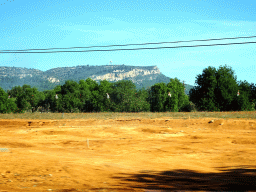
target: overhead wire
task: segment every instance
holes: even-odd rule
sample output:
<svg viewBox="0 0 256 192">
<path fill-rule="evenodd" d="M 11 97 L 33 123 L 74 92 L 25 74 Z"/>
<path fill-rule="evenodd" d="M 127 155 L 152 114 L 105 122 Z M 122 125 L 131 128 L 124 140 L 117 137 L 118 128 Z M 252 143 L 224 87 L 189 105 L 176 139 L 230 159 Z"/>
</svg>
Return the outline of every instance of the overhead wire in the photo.
<svg viewBox="0 0 256 192">
<path fill-rule="evenodd" d="M 124 49 L 114 49 L 98 50 L 89 50 L 73 51 L 58 51 L 42 52 L 0 52 L 1 53 L 54 53 L 71 52 L 95 52 L 112 51 L 125 51 L 138 50 L 155 49 L 166 49 L 177 48 L 181 48 L 198 47 L 215 46 L 233 45 L 242 44 L 251 44 L 256 43 L 256 42 L 242 42 L 238 43 L 234 43 L 218 44 L 201 45 L 179 46 L 169 47 L 152 47 L 140 48 Z"/>
<path fill-rule="evenodd" d="M 206 41 L 225 40 L 237 39 L 246 38 L 255 38 L 256 36 L 248 36 L 246 37 L 241 37 L 225 38 L 213 39 L 193 40 L 182 41 L 166 42 L 147 43 L 137 44 L 133 44 L 115 45 L 97 46 L 79 47 L 59 48 L 36 49 L 32 49 L 14 50 L 0 50 L 0 53 L 52 53 L 71 52 L 91 52 L 110 51 L 125 51 L 136 50 L 155 49 L 182 48 L 196 47 L 213 46 L 235 45 L 240 44 L 249 44 L 256 43 L 256 42 L 248 42 L 230 43 L 218 44 L 198 45 L 186 45 L 182 46 L 162 47 L 145 47 L 141 48 L 121 49 L 115 49 L 95 50 L 97 49 L 92 50 L 64 51 L 54 51 L 34 52 L 28 52 L 26 51 L 45 50 L 65 49 L 79 49 L 83 48 L 83 49 L 87 48 L 105 47 L 124 46 L 130 46 L 158 44 L 177 43 L 191 42 Z"/>
</svg>

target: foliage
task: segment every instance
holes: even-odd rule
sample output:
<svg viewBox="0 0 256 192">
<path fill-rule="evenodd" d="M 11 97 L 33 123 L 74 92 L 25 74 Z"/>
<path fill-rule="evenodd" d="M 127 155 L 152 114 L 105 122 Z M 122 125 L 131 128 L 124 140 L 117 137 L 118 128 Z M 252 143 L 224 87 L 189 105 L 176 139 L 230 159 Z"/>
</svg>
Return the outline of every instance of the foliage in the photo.
<svg viewBox="0 0 256 192">
<path fill-rule="evenodd" d="M 149 91 L 149 97 L 150 107 L 150 111 L 155 112 L 162 112 L 166 111 L 166 107 L 165 106 L 168 95 L 168 89 L 165 83 L 158 83 L 154 85 L 153 85 Z"/>
<path fill-rule="evenodd" d="M 236 76 L 234 75 L 234 71 L 229 67 L 225 66 L 221 66 L 216 73 L 217 85 L 217 86 L 215 89 L 215 96 L 218 107 L 220 110 L 221 111 L 229 111 L 233 109 L 232 101 L 237 97 L 238 85 L 237 86 Z"/>
<path fill-rule="evenodd" d="M 44 112 L 48 111 L 55 112 L 77 113 L 82 112 L 145 112 L 149 111 L 154 112 L 165 112 L 169 111 L 173 112 L 184 111 L 190 112 L 201 111 L 240 111 L 242 110 L 251 111 L 255 110 L 256 94 L 256 88 L 254 84 L 250 84 L 246 81 L 241 81 L 237 82 L 233 70 L 229 67 L 220 65 L 219 70 L 213 67 L 209 67 L 203 70 L 202 74 L 197 75 L 196 82 L 197 86 L 191 89 L 189 96 L 185 94 L 184 86 L 178 78 L 170 79 L 168 83 L 157 83 L 146 89 L 137 89 L 135 84 L 129 80 L 123 80 L 116 82 L 111 82 L 104 80 L 98 83 L 90 78 L 79 80 L 79 83 L 73 80 L 68 80 L 62 85 L 57 85 L 50 90 L 40 91 L 36 88 L 26 84 L 22 86 L 16 86 L 6 92 L 0 87 L 0 113 L 18 113 L 39 111 Z M 239 89 L 240 96 L 236 96 Z M 171 97 L 168 94 L 170 91 Z"/>
<path fill-rule="evenodd" d="M 226 66 L 220 66 L 218 70 L 213 67 L 209 67 L 203 70 L 202 74 L 197 76 L 196 80 L 197 86 L 190 90 L 190 100 L 198 107 L 200 111 L 224 111 L 249 110 L 253 110 L 253 98 L 252 90 L 253 86 L 246 82 L 247 81 L 237 83 L 237 79 L 233 70 L 229 67 L 225 65 Z M 241 95 L 237 96 L 238 89 Z"/>
<path fill-rule="evenodd" d="M 185 105 L 189 104 L 189 100 L 187 95 L 186 95 L 184 91 L 185 87 L 183 85 L 180 81 L 180 80 L 176 78 L 174 79 L 170 79 L 170 81 L 167 85 L 168 91 L 169 93 L 170 91 L 171 97 L 168 97 L 168 99 L 166 102 L 165 107 L 167 111 L 171 111 L 176 112 L 180 111 Z"/>
<path fill-rule="evenodd" d="M 148 101 L 147 102 L 148 95 L 148 91 L 144 89 L 140 89 L 142 90 L 137 91 L 137 93 L 135 93 L 136 100 L 134 101 L 136 101 L 133 106 L 134 111 L 137 112 L 146 112 L 150 111 L 150 105 Z"/>
<path fill-rule="evenodd" d="M 251 91 L 252 93 L 250 85 L 247 81 L 239 81 L 238 83 L 238 87 L 240 95 L 236 97 L 235 98 L 233 101 L 233 110 L 236 111 L 243 111 L 245 110 L 250 111 L 254 110 L 253 102 L 250 102 L 250 99 L 253 99 L 249 97 L 251 97 L 252 96 Z"/>
<path fill-rule="evenodd" d="M 72 80 L 78 83 L 81 79 L 85 79 L 94 75 L 98 76 L 102 76 L 108 73 L 112 73 L 116 70 L 127 72 L 139 69 L 150 71 L 155 70 L 155 66 L 147 66 L 147 67 L 119 65 L 115 66 L 97 66 L 81 65 L 81 66 L 53 68 L 44 72 L 36 69 L 32 69 L 12 67 L 0 67 L 6 76 L 0 76 L 0 83 L 3 89 L 6 91 L 11 89 L 15 86 L 23 86 L 24 84 L 28 84 L 32 87 L 36 87 L 40 91 L 51 90 L 55 87 L 59 85 L 64 85 L 66 80 Z M 168 83 L 170 79 L 161 73 L 157 74 L 153 72 L 152 74 L 148 74 L 144 76 L 139 75 L 134 77 L 129 77 L 125 80 L 130 80 L 132 79 L 135 83 L 137 90 L 144 88 L 142 87 L 147 88 L 157 83 L 161 82 Z M 190 89 L 188 85 L 186 92 Z"/>
<path fill-rule="evenodd" d="M 211 111 L 218 110 L 216 103 L 215 93 L 217 86 L 217 81 L 216 74 L 217 70 L 213 67 L 209 67 L 205 69 L 204 68 L 202 75 L 197 75 L 196 82 L 197 86 L 190 90 L 190 99 L 196 106 L 200 106 L 199 110 L 204 111 Z"/>
<path fill-rule="evenodd" d="M 15 104 L 15 99 L 14 98 L 10 98 L 8 99 L 7 99 L 6 103 L 7 111 L 5 112 L 9 113 L 13 112 L 17 112 L 18 109 L 16 103 Z"/>
<path fill-rule="evenodd" d="M 111 104 L 109 99 L 107 99 L 107 94 L 113 94 L 113 83 L 108 82 L 107 80 L 102 80 L 104 81 L 100 81 L 99 90 L 98 102 L 98 106 L 101 112 L 102 111 L 112 111 L 113 109 L 113 105 L 111 109 Z"/>
<path fill-rule="evenodd" d="M 249 99 L 252 105 L 253 110 L 256 110 L 256 104 L 255 106 L 256 102 L 256 85 L 253 83 L 250 84 L 250 89 L 251 91 L 249 95 Z"/>
<path fill-rule="evenodd" d="M 23 85 L 21 89 L 21 87 L 17 87 L 10 91 L 15 98 L 16 96 L 16 101 L 17 107 L 23 110 L 28 111 L 32 110 L 32 112 L 36 111 L 39 104 L 43 103 L 43 102 L 45 99 L 45 95 L 41 92 L 38 91 L 34 86 L 32 89 L 30 85 Z"/>
<path fill-rule="evenodd" d="M 135 110 L 135 106 L 134 108 L 135 103 L 138 103 L 138 98 L 135 96 L 136 92 L 136 86 L 131 82 L 133 81 L 124 80 L 120 80 L 122 81 L 115 82 L 112 87 L 113 90 L 111 94 L 110 92 L 110 98 L 113 103 L 112 109 L 113 107 L 114 111 L 122 112 L 134 112 Z"/>
<path fill-rule="evenodd" d="M 1 88 L 0 89 L 0 113 L 6 113 L 7 109 L 7 108 L 6 104 L 7 100 L 8 97 L 6 92 Z"/>
</svg>

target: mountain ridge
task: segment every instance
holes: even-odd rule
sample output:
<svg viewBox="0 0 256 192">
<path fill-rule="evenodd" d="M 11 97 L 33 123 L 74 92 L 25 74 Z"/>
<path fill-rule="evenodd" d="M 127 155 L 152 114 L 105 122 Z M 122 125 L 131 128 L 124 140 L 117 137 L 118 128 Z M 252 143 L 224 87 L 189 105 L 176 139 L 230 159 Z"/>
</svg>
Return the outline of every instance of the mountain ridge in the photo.
<svg viewBox="0 0 256 192">
<path fill-rule="evenodd" d="M 4 66 L 0 67 L 0 86 L 6 91 L 11 89 L 16 86 L 21 86 L 25 84 L 31 85 L 31 87 L 36 87 L 40 91 L 49 90 L 54 88 L 55 86 L 64 84 L 66 80 L 73 80 L 77 82 L 82 79 L 90 78 L 94 80 L 99 83 L 99 81 L 106 79 L 107 81 L 114 82 L 121 80 L 131 80 L 135 84 L 137 89 L 147 88 L 157 83 L 163 82 L 168 83 L 171 79 L 162 74 L 157 66 L 133 66 L 121 64 L 122 65 L 86 65 L 80 65 L 69 67 L 60 67 L 54 68 L 44 71 L 38 69 L 30 68 L 14 67 L 10 67 Z M 185 93 L 188 94 L 189 90 L 194 86 L 185 84 L 186 89 Z"/>
</svg>

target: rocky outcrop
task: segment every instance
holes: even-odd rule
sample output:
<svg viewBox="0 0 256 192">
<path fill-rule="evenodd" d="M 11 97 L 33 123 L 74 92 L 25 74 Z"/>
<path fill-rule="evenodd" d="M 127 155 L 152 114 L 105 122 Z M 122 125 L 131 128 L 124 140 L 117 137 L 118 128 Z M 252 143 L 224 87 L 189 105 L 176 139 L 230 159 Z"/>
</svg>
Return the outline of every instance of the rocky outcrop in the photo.
<svg viewBox="0 0 256 192">
<path fill-rule="evenodd" d="M 112 68 L 113 71 L 105 74 L 99 75 L 91 75 L 90 78 L 97 81 L 107 79 L 105 80 L 112 81 L 117 81 L 127 79 L 129 79 L 135 82 L 137 78 L 135 77 L 140 77 L 142 78 L 146 76 L 152 75 L 159 74 L 161 73 L 159 69 L 155 66 L 153 67 L 151 67 L 151 70 L 149 67 L 145 68 L 135 68 L 126 70 L 124 69 L 114 69 Z M 152 77 L 148 77 L 151 78 L 152 81 Z"/>
<path fill-rule="evenodd" d="M 48 80 L 48 81 L 52 83 L 59 82 L 61 81 L 53 77 L 50 77 L 46 79 Z"/>
<path fill-rule="evenodd" d="M 14 67 L 0 67 L 0 81 L 1 87 L 5 90 L 10 89 L 15 86 L 21 86 L 25 84 L 31 85 L 31 87 L 37 87 L 40 91 L 52 89 L 57 85 L 62 85 L 68 80 L 72 80 L 78 82 L 81 80 L 85 80 L 89 77 L 97 82 L 104 80 L 112 82 L 116 82 L 120 80 L 131 80 L 135 84 L 138 89 L 143 88 L 147 88 L 157 83 L 163 82 L 166 83 L 170 82 L 170 78 L 163 75 L 160 71 L 157 66 L 131 66 L 122 64 L 120 65 L 103 65 L 99 66 L 81 65 L 76 66 L 72 67 L 63 67 L 53 68 L 46 71 L 42 71 L 37 69 Z M 185 90 L 188 94 L 189 89 Z"/>
</svg>

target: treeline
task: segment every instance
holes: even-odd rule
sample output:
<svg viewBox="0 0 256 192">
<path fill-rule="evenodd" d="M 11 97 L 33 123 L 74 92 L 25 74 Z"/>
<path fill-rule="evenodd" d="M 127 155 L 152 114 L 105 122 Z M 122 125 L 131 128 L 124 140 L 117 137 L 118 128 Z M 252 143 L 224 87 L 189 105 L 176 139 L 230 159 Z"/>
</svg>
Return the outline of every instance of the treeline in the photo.
<svg viewBox="0 0 256 192">
<path fill-rule="evenodd" d="M 80 80 L 79 83 L 70 80 L 66 81 L 64 85 L 57 85 L 53 90 L 39 91 L 36 88 L 29 85 L 17 86 L 6 92 L 0 87 L 0 113 L 16 113 L 33 112 L 37 111 L 42 112 L 63 112 L 67 113 L 84 112 L 161 112 L 171 111 L 173 112 L 184 111 L 234 111 L 255 110 L 256 90 L 256 86 L 245 81 L 237 82 L 232 69 L 226 66 L 221 66 L 218 70 L 213 67 L 209 67 L 203 70 L 203 73 L 196 77 L 197 86 L 190 90 L 190 96 L 185 94 L 185 88 L 178 78 L 170 79 L 170 83 L 159 83 L 155 84 L 146 90 L 142 89 L 138 90 L 132 81 L 123 80 L 113 83 L 104 80 L 99 83 L 89 78 L 85 80 Z"/>
</svg>

